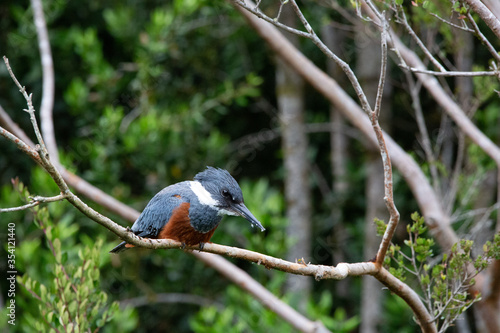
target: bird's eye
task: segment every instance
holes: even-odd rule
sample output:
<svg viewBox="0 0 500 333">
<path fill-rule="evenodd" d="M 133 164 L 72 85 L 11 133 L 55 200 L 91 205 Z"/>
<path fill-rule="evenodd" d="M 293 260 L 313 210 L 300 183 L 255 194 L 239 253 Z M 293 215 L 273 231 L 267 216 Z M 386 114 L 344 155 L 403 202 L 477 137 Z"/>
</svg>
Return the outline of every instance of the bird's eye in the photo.
<svg viewBox="0 0 500 333">
<path fill-rule="evenodd" d="M 223 197 L 227 197 L 226 198 L 230 196 L 230 194 L 228 190 L 224 189 L 221 191 L 221 195 L 222 193 Z"/>
</svg>

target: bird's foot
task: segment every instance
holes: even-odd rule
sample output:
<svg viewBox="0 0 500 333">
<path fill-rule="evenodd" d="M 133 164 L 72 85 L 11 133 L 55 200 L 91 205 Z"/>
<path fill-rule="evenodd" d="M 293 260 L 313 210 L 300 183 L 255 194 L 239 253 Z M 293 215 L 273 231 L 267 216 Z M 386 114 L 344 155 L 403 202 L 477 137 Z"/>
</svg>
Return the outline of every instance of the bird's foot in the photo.
<svg viewBox="0 0 500 333">
<path fill-rule="evenodd" d="M 201 242 L 198 244 L 200 252 L 202 251 L 206 243 L 205 242 Z"/>
<path fill-rule="evenodd" d="M 185 250 L 187 245 L 185 244 L 187 243 L 181 242 L 181 249 L 184 250 Z"/>
</svg>

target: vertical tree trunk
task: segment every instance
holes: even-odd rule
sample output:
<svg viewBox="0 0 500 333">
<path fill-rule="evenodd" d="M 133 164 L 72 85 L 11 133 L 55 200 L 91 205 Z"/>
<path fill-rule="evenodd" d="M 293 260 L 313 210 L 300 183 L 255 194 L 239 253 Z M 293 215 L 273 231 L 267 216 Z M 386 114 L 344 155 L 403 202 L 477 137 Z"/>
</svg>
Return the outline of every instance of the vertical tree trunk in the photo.
<svg viewBox="0 0 500 333">
<path fill-rule="evenodd" d="M 333 190 L 332 214 L 333 226 L 332 234 L 333 242 L 332 255 L 333 265 L 346 261 L 344 250 L 346 246 L 344 243 L 347 238 L 343 220 L 343 208 L 349 184 L 348 179 L 347 165 L 348 159 L 348 138 L 343 130 L 346 125 L 346 121 L 343 115 L 332 105 L 330 105 L 330 120 L 332 124 L 332 130 L 330 138 L 330 147 L 331 151 L 330 156 L 332 170 L 333 180 L 332 186 Z M 330 50 L 336 54 L 342 55 L 342 46 L 346 39 L 346 32 L 329 25 L 322 26 L 321 34 L 323 40 Z M 347 83 L 346 77 L 341 69 L 333 60 L 329 59 L 327 62 L 327 70 L 329 75 L 337 80 L 340 84 Z M 338 280 L 335 285 L 336 293 L 339 297 L 348 299 L 349 295 L 349 279 Z"/>
<path fill-rule="evenodd" d="M 285 173 L 285 193 L 287 204 L 287 215 L 289 223 L 287 229 L 288 236 L 294 240 L 288 254 L 288 260 L 294 261 L 303 258 L 307 262 L 312 261 L 310 257 L 311 249 L 311 236 L 312 232 L 309 178 L 310 169 L 307 155 L 308 145 L 308 140 L 304 125 L 304 114 L 303 79 L 292 69 L 280 59 L 276 58 L 277 65 L 276 70 L 276 92 L 282 132 L 282 146 L 284 155 Z M 303 311 L 312 288 L 312 281 L 310 277 L 290 275 L 287 278 L 286 291 L 300 293 L 302 302 L 299 306 Z M 290 6 L 284 6 L 280 21 L 289 26 L 295 26 L 296 17 Z M 287 35 L 291 42 L 297 44 L 297 36 Z"/>
<path fill-rule="evenodd" d="M 380 154 L 375 151 L 367 154 L 366 169 L 366 184 L 365 188 L 366 198 L 366 208 L 364 234 L 364 247 L 363 252 L 364 260 L 372 259 L 376 254 L 380 240 L 376 233 L 374 217 L 388 221 L 388 213 L 384 201 L 384 172 Z M 370 103 L 374 108 L 380 74 L 381 55 L 379 38 L 369 31 L 367 26 L 359 25 L 355 37 L 358 57 L 356 65 L 356 72 Z M 361 333 L 375 333 L 381 317 L 382 287 L 378 281 L 369 276 L 363 276 L 361 307 Z M 381 127 L 389 133 L 389 121 L 391 114 L 390 96 L 391 92 L 390 86 L 386 83 L 379 121 Z"/>
</svg>

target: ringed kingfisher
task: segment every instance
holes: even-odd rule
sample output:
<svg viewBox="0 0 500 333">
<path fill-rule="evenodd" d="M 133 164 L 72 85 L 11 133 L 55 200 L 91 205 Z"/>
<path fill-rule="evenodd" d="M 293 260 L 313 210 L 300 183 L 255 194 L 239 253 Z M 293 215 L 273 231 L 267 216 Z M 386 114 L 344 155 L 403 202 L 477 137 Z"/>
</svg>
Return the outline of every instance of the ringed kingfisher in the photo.
<svg viewBox="0 0 500 333">
<path fill-rule="evenodd" d="M 200 248 L 210 240 L 223 215 L 231 215 L 242 216 L 250 222 L 252 227 L 257 226 L 262 231 L 266 230 L 261 223 L 257 220 L 244 204 L 242 192 L 238 184 L 228 171 L 220 168 L 207 167 L 204 171 L 196 174 L 193 181 L 185 181 L 168 186 L 154 196 L 134 224 L 131 229 L 137 236 L 146 238 L 167 239 L 172 239 L 189 246 L 200 244 Z M 123 242 L 109 252 L 114 253 L 120 252 L 128 248 L 134 247 L 134 245 Z"/>
</svg>

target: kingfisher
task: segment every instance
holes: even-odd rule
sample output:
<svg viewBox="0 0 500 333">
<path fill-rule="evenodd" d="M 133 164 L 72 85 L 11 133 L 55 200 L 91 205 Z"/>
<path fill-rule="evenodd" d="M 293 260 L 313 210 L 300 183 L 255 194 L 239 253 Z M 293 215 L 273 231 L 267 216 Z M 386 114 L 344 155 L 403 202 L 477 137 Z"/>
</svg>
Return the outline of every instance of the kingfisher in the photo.
<svg viewBox="0 0 500 333">
<path fill-rule="evenodd" d="M 201 248 L 210 240 L 221 220 L 223 215 L 231 215 L 243 217 L 249 221 L 252 227 L 256 226 L 262 231 L 266 230 L 245 205 L 241 189 L 236 181 L 227 170 L 211 167 L 207 167 L 204 171 L 196 174 L 193 181 L 185 181 L 168 186 L 156 194 L 150 201 L 139 217 L 130 229 L 139 237 L 159 239 L 172 239 L 180 242 L 188 246 L 193 246 L 199 244 Z M 135 246 L 134 245 L 123 242 L 109 252 L 116 253 Z"/>
</svg>

